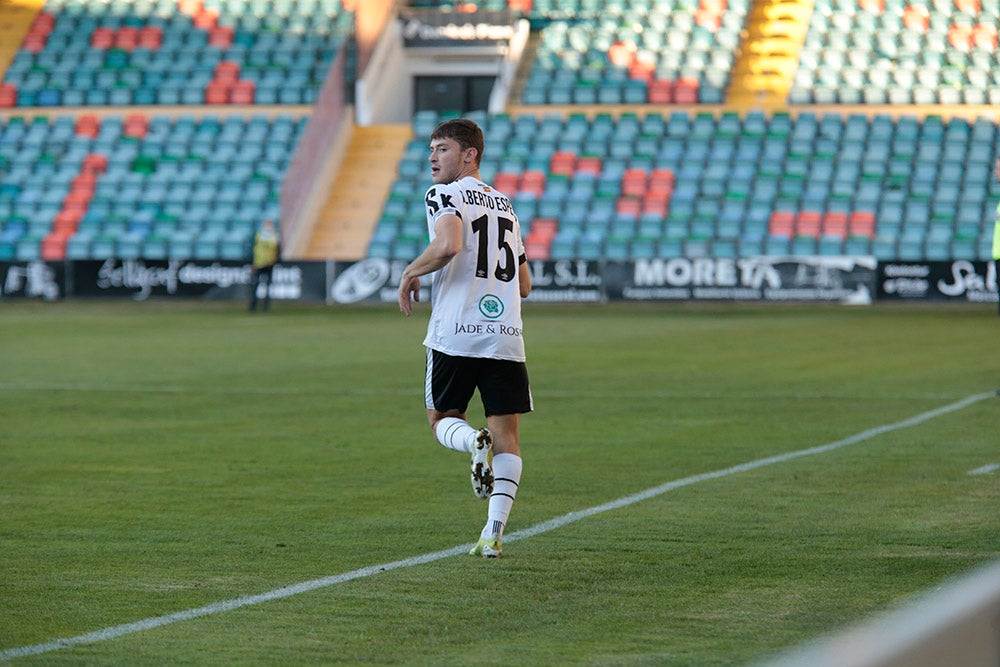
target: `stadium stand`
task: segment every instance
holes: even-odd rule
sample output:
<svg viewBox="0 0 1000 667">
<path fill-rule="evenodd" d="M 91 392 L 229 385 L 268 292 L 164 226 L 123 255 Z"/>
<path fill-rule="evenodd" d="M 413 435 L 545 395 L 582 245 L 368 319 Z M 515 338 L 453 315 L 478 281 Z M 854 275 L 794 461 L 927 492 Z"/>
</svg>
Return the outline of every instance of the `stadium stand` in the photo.
<svg viewBox="0 0 1000 667">
<path fill-rule="evenodd" d="M 990 220 L 1000 198 L 1000 188 L 991 176 L 998 138 L 994 122 L 984 119 L 848 114 L 807 111 L 770 114 L 680 110 L 669 112 L 523 115 L 519 116 L 472 114 L 484 126 L 490 148 L 483 161 L 482 176 L 511 197 L 521 217 L 531 259 L 731 256 L 872 254 L 881 259 L 989 259 L 992 232 L 982 221 Z M 440 116 L 425 112 L 414 117 L 414 134 L 368 250 L 371 256 L 411 259 L 426 239 L 421 199 L 430 182 L 425 170 L 426 136 Z"/>
<path fill-rule="evenodd" d="M 127 1 L 50 0 L 29 11 L 12 12 L 5 20 L 23 23 L 19 47 L 6 57 L 0 95 L 0 163 L 0 260 L 138 258 L 244 259 L 254 230 L 264 217 L 279 219 L 279 190 L 307 117 L 302 109 L 315 101 L 334 53 L 352 36 L 353 15 L 340 0 L 169 0 Z"/>
<path fill-rule="evenodd" d="M 92 115 L 23 118 L 15 116 L 0 122 L 0 260 L 106 259 L 110 258 L 244 259 L 252 232 L 264 217 L 279 218 L 278 199 L 281 181 L 306 120 L 289 116 L 266 117 L 168 116 L 135 114 L 98 116 Z"/>
<path fill-rule="evenodd" d="M 697 4 L 678 1 L 654 2 L 647 0 L 598 4 L 578 1 L 568 3 L 535 3 L 531 14 L 537 22 L 543 23 L 535 59 L 523 93 L 524 104 L 566 104 L 723 103 L 748 5 L 748 0 L 702 0 Z"/>
<path fill-rule="evenodd" d="M 997 47 L 1000 10 L 997 3 L 974 0 L 931 0 L 927 2 L 909 2 L 902 0 L 817 0 L 788 101 L 794 104 L 875 104 L 911 105 L 1000 104 L 1000 52 Z"/>
<path fill-rule="evenodd" d="M 198 0 L 130 2 L 125 1 L 49 0 L 36 18 L 3 77 L 0 107 L 257 104 L 307 104 L 314 101 L 336 48 L 351 35 L 353 15 L 342 9 L 340 0 Z"/>
</svg>

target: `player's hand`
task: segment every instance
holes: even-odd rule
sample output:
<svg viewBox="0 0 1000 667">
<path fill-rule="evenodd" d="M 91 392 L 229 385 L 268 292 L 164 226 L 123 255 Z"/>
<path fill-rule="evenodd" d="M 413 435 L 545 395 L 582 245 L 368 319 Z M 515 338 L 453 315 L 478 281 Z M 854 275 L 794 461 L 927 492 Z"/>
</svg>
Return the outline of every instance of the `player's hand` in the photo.
<svg viewBox="0 0 1000 667">
<path fill-rule="evenodd" d="M 410 316 L 412 312 L 412 302 L 419 302 L 420 296 L 420 281 L 418 277 L 407 278 L 404 276 L 401 280 L 398 292 L 398 300 L 400 309 L 406 316 Z"/>
</svg>

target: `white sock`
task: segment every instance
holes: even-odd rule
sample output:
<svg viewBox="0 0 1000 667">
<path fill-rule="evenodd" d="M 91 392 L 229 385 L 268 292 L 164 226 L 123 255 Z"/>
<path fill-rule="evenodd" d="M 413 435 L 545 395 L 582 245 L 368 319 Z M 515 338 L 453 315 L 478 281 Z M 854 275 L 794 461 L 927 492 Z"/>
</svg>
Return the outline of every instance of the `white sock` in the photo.
<svg viewBox="0 0 1000 667">
<path fill-rule="evenodd" d="M 475 445 L 478 434 L 478 430 L 469 425 L 465 420 L 449 416 L 438 421 L 435 427 L 435 434 L 438 440 L 443 446 L 456 451 L 471 453 Z"/>
<path fill-rule="evenodd" d="M 495 479 L 493 492 L 489 500 L 488 515 L 487 521 L 481 533 L 481 537 L 488 538 L 495 534 L 501 535 L 506 524 L 517 492 L 522 470 L 522 459 L 518 455 L 505 453 L 493 455 L 492 467 Z"/>
</svg>

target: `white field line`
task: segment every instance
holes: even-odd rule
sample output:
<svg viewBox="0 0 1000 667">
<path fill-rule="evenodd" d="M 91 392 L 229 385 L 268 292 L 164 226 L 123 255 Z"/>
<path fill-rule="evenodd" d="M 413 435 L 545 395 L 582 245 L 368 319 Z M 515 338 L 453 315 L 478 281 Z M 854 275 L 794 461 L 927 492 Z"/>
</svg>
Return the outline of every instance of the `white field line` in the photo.
<svg viewBox="0 0 1000 667">
<path fill-rule="evenodd" d="M 56 639 L 43 643 L 0 650 L 0 661 L 42 654 L 79 645 L 99 642 L 188 620 L 281 599 L 397 569 L 421 565 L 456 556 L 466 554 L 471 547 L 471 543 L 397 561 L 370 566 L 348 572 L 290 585 L 264 593 L 236 598 L 178 612 L 106 628 L 71 637 Z M 894 431 L 910 427 L 962 409 L 985 399 L 996 396 L 995 392 L 972 395 L 961 400 L 901 421 L 872 428 L 832 443 L 765 458 L 710 472 L 679 479 L 587 509 L 566 514 L 504 536 L 504 542 L 511 542 L 545 533 L 583 519 L 605 512 L 626 507 L 661 495 L 676 489 L 808 456 L 829 452 Z"/>
<path fill-rule="evenodd" d="M 973 476 L 978 475 L 984 475 L 991 474 L 999 470 L 1000 470 L 1000 464 L 988 464 L 983 466 L 969 471 L 968 474 Z"/>
</svg>

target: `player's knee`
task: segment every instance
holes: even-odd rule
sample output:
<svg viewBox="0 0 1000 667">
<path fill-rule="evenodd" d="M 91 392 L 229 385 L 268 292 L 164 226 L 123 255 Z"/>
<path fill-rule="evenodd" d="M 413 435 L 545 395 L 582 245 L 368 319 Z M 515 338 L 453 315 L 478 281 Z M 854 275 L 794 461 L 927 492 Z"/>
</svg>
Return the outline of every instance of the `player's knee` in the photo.
<svg viewBox="0 0 1000 667">
<path fill-rule="evenodd" d="M 454 418 L 465 419 L 465 414 L 455 410 L 444 412 L 443 413 L 435 410 L 428 410 L 427 416 L 430 429 L 436 433 L 436 429 L 439 422 L 446 418 Z"/>
</svg>

